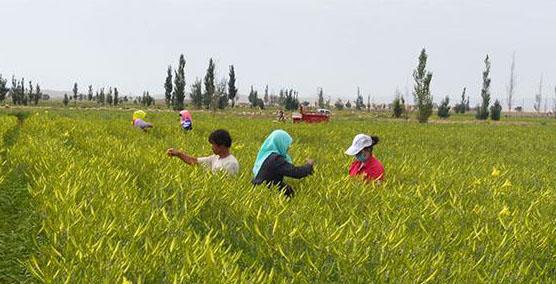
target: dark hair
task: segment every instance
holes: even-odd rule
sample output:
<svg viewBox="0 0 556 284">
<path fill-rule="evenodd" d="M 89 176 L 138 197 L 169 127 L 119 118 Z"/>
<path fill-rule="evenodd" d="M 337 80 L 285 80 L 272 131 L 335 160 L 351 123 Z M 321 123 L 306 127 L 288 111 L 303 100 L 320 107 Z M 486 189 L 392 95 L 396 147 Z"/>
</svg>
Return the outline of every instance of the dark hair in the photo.
<svg viewBox="0 0 556 284">
<path fill-rule="evenodd" d="M 232 144 L 232 139 L 228 131 L 227 131 L 223 129 L 219 129 L 214 131 L 210 134 L 210 135 L 208 139 L 209 143 L 214 144 L 221 146 L 226 146 L 224 147 L 230 148 Z"/>
<path fill-rule="evenodd" d="M 378 136 L 371 136 L 371 138 L 373 142 L 372 146 L 364 148 L 363 150 L 367 150 L 371 152 L 372 154 L 373 148 L 374 146 L 378 144 L 380 140 Z"/>
</svg>

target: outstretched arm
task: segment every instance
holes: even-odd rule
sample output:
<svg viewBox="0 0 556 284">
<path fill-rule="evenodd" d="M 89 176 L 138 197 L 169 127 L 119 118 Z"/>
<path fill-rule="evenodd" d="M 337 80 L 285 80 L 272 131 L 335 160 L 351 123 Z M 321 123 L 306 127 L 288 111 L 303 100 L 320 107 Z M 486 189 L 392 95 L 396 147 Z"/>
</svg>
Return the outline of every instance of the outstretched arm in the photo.
<svg viewBox="0 0 556 284">
<path fill-rule="evenodd" d="M 177 157 L 186 163 L 190 165 L 194 165 L 198 164 L 198 159 L 195 157 L 187 155 L 186 153 L 181 151 L 171 148 L 167 150 L 167 154 L 171 157 Z"/>
<path fill-rule="evenodd" d="M 313 173 L 313 169 L 314 161 L 312 160 L 308 160 L 306 164 L 302 166 L 295 166 L 284 160 L 282 164 L 277 168 L 277 172 L 285 176 L 294 178 L 299 179 L 310 175 Z"/>
</svg>

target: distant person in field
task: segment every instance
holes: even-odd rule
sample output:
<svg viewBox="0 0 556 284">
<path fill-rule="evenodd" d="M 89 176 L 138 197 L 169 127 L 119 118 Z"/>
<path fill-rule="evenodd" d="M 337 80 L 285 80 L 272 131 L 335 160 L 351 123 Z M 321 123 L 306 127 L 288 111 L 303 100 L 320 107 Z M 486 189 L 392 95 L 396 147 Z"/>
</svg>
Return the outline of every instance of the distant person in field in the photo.
<svg viewBox="0 0 556 284">
<path fill-rule="evenodd" d="M 192 117 L 190 112 L 186 110 L 182 110 L 179 114 L 180 118 L 180 124 L 183 130 L 189 131 L 193 129 L 192 122 Z"/>
<path fill-rule="evenodd" d="M 146 130 L 153 127 L 152 123 L 146 122 L 144 120 L 146 116 L 146 114 L 145 112 L 141 110 L 138 110 L 134 112 L 132 118 L 132 122 L 133 126 L 139 128 L 144 131 L 148 131 Z"/>
<path fill-rule="evenodd" d="M 382 164 L 373 154 L 373 147 L 379 143 L 379 137 L 362 134 L 359 134 L 354 137 L 352 144 L 345 152 L 348 155 L 356 157 L 350 166 L 349 173 L 350 176 L 361 176 L 367 181 L 375 181 L 379 183 L 384 180 L 384 168 Z"/>
<path fill-rule="evenodd" d="M 279 110 L 278 115 L 278 121 L 280 122 L 284 122 L 286 121 L 285 114 L 283 110 Z"/>
<path fill-rule="evenodd" d="M 256 185 L 265 184 L 269 187 L 276 186 L 283 192 L 285 196 L 290 197 L 294 196 L 294 190 L 284 182 L 284 177 L 290 177 L 298 179 L 303 178 L 312 174 L 314 161 L 309 159 L 305 165 L 297 167 L 292 164 L 292 159 L 287 152 L 293 141 L 292 137 L 285 130 L 275 130 L 266 138 L 259 151 L 253 169 L 253 173 L 255 177 L 251 182 Z"/>
<path fill-rule="evenodd" d="M 208 140 L 212 147 L 213 155 L 206 157 L 199 157 L 199 158 L 191 156 L 182 151 L 171 148 L 167 150 L 167 154 L 171 157 L 177 157 L 189 165 L 201 165 L 214 173 L 222 171 L 230 175 L 237 175 L 240 169 L 238 160 L 229 152 L 232 145 L 232 139 L 228 131 L 221 129 L 212 132 L 209 137 Z"/>
</svg>

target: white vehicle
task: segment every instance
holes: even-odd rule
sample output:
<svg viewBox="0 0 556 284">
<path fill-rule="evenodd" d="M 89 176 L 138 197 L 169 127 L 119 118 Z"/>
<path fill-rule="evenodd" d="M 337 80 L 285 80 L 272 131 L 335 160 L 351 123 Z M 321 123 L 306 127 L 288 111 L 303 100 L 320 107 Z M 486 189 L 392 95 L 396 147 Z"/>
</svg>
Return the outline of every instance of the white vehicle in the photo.
<svg viewBox="0 0 556 284">
<path fill-rule="evenodd" d="M 317 109 L 317 112 L 319 113 L 328 114 L 329 116 L 330 112 L 328 109 Z"/>
</svg>

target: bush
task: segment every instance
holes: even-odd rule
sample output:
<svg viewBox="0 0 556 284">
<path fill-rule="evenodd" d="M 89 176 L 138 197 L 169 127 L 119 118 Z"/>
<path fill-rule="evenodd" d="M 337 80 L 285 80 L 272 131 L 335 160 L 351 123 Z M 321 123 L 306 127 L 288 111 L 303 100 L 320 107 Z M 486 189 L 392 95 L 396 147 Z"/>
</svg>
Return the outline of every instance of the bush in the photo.
<svg viewBox="0 0 556 284">
<path fill-rule="evenodd" d="M 397 95 L 392 103 L 393 115 L 396 118 L 400 118 L 403 114 L 405 106 L 404 107 L 403 99 L 398 95 Z"/>
<path fill-rule="evenodd" d="M 448 118 L 450 115 L 449 97 L 447 95 L 444 100 L 443 100 L 438 108 L 438 112 L 437 113 L 440 118 Z"/>
<path fill-rule="evenodd" d="M 497 99 L 492 107 L 491 105 L 490 111 L 490 115 L 491 119 L 496 121 L 500 120 L 502 109 L 502 107 L 499 101 Z"/>
<path fill-rule="evenodd" d="M 344 108 L 344 104 L 342 100 L 340 99 L 338 99 L 335 103 L 334 105 L 337 110 L 343 110 Z"/>
</svg>

